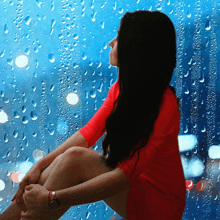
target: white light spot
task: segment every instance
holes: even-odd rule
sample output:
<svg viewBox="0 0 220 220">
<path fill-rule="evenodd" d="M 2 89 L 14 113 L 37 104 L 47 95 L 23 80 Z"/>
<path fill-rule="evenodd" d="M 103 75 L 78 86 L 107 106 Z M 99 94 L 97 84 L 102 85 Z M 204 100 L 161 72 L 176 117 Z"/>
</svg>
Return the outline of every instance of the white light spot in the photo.
<svg viewBox="0 0 220 220">
<path fill-rule="evenodd" d="M 66 98 L 67 102 L 72 105 L 74 105 L 78 103 L 79 99 L 78 95 L 74 93 L 69 93 Z"/>
<path fill-rule="evenodd" d="M 28 57 L 24 55 L 20 55 L 16 57 L 15 62 L 15 63 L 17 67 L 22 68 L 26 67 L 28 64 Z"/>
<path fill-rule="evenodd" d="M 0 191 L 4 190 L 5 188 L 5 184 L 1 179 L 0 181 Z"/>
<path fill-rule="evenodd" d="M 188 135 L 179 135 L 178 138 L 179 149 L 181 152 L 185 151 L 189 151 L 194 149 L 195 148 L 196 148 L 198 141 L 197 142 L 197 137 L 195 135 L 191 134 L 186 134 Z"/>
<path fill-rule="evenodd" d="M 220 146 L 218 145 L 214 145 L 210 147 L 208 151 L 208 154 L 211 159 L 219 159 L 220 157 Z"/>
<path fill-rule="evenodd" d="M 8 115 L 2 110 L 0 110 L 0 123 L 6 123 L 8 120 Z"/>
</svg>

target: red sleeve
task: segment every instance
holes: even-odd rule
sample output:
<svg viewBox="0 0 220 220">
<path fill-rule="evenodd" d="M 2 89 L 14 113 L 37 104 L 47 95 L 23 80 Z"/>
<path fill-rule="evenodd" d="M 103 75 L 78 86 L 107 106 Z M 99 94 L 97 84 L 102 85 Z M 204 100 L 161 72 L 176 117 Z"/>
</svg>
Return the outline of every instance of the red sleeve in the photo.
<svg viewBox="0 0 220 220">
<path fill-rule="evenodd" d="M 114 84 L 113 84 L 109 91 L 106 99 L 102 105 L 99 109 L 86 125 L 78 131 L 84 136 L 89 145 L 89 147 L 93 146 L 104 133 L 105 133 L 106 129 L 104 129 L 106 120 L 110 114 L 113 108 L 113 105 L 115 98 L 117 92 L 116 87 L 118 81 Z"/>
<path fill-rule="evenodd" d="M 134 155 L 131 159 L 129 158 L 122 162 L 123 163 L 118 163 L 118 167 L 122 169 L 129 180 L 132 173 L 134 178 L 145 172 L 153 173 L 157 170 L 162 169 L 158 167 L 158 161 L 166 162 L 162 159 L 167 155 L 170 155 L 170 152 L 178 150 L 177 141 L 177 137 L 179 132 L 179 128 L 180 114 L 175 96 L 169 88 L 168 88 L 165 93 L 160 110 L 158 117 L 155 122 L 153 132 L 146 146 L 141 149 L 139 156 L 139 161 L 138 158 L 138 151 L 136 151 Z M 134 171 L 135 167 L 137 169 Z M 161 165 L 164 166 L 164 164 Z"/>
</svg>

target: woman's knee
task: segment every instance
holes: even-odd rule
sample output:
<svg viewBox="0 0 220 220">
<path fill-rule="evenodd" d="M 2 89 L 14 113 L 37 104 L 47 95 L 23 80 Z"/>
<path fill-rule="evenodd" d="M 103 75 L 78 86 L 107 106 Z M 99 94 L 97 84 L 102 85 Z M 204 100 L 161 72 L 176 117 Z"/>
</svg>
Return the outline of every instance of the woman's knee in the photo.
<svg viewBox="0 0 220 220">
<path fill-rule="evenodd" d="M 39 184 L 43 186 L 50 174 L 55 165 L 57 164 L 60 159 L 62 159 L 63 154 L 60 154 L 60 155 L 56 157 L 52 163 L 46 168 L 42 171 L 41 175 L 37 183 L 38 184 Z"/>
</svg>

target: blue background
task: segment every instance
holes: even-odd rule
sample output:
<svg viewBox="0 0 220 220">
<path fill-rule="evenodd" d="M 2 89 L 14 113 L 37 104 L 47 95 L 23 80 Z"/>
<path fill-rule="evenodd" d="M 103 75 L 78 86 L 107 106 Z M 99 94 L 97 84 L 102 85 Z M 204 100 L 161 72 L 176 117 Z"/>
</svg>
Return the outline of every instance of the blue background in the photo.
<svg viewBox="0 0 220 220">
<path fill-rule="evenodd" d="M 211 158 L 209 153 L 212 146 L 219 146 L 220 142 L 219 97 L 219 75 L 220 7 L 220 1 L 214 0 L 177 1 L 171 0 L 138 0 L 134 1 L 110 0 L 67 0 L 57 1 L 25 0 L 1 0 L 0 5 L 0 109 L 8 115 L 8 121 L 0 124 L 0 190 L 0 212 L 2 213 L 9 205 L 13 196 L 17 191 L 19 183 L 15 183 L 8 178 L 10 171 L 20 171 L 19 165 L 23 162 L 30 162 L 29 167 L 37 161 L 33 153 L 37 149 L 46 155 L 57 147 L 70 136 L 87 123 L 103 103 L 111 86 L 117 81 L 117 69 L 109 64 L 109 55 L 110 49 L 108 42 L 116 37 L 121 18 L 127 11 L 132 12 L 138 10 L 158 10 L 167 14 L 175 24 L 177 39 L 177 64 L 171 84 L 175 87 L 182 106 L 181 111 L 180 135 L 185 141 L 190 134 L 197 140 L 191 149 L 180 150 L 186 180 L 191 180 L 195 184 L 202 180 L 207 181 L 206 189 L 198 191 L 195 187 L 187 192 L 187 203 L 182 219 L 220 219 L 219 191 L 220 187 L 219 180 L 220 173 L 219 169 L 214 170 L 211 160 L 220 157 Z M 60 219 L 116 219 L 121 217 L 115 213 L 101 201 L 96 203 L 88 204 L 77 207 L 73 207 Z M 15 60 L 18 55 L 26 55 L 30 61 L 25 68 L 20 68 L 15 65 Z M 71 92 L 77 93 L 80 101 L 75 105 L 70 105 L 66 100 L 66 96 Z M 194 160 L 202 162 L 198 167 L 193 166 L 194 172 L 190 174 L 188 163 Z M 92 149 L 101 152 L 101 138 Z M 214 164 L 219 167 L 218 159 Z M 220 151 L 216 151 L 217 156 Z"/>
</svg>

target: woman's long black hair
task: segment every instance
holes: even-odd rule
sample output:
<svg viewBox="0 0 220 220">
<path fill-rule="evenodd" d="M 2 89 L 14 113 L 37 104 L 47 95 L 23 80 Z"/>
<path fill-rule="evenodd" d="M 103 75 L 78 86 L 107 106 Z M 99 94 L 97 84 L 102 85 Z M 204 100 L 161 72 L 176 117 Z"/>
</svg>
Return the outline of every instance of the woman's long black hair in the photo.
<svg viewBox="0 0 220 220">
<path fill-rule="evenodd" d="M 128 12 L 122 18 L 118 32 L 118 61 L 119 95 L 117 99 L 114 103 L 113 109 L 106 121 L 106 135 L 103 139 L 102 146 L 103 152 L 101 157 L 106 163 L 107 167 L 115 168 L 119 162 L 121 162 L 128 158 L 132 157 L 139 148 L 138 156 L 139 158 L 140 149 L 146 145 L 152 132 L 154 123 L 157 118 L 165 89 L 169 86 L 176 63 L 176 37 L 174 25 L 170 19 L 163 13 L 156 11 L 152 12 L 148 11 L 137 11 L 132 13 Z M 171 87 L 175 95 L 175 88 Z M 132 155 L 129 154 L 133 151 Z"/>
</svg>

